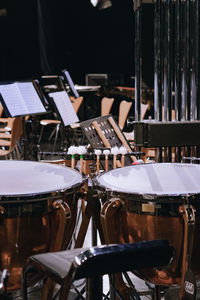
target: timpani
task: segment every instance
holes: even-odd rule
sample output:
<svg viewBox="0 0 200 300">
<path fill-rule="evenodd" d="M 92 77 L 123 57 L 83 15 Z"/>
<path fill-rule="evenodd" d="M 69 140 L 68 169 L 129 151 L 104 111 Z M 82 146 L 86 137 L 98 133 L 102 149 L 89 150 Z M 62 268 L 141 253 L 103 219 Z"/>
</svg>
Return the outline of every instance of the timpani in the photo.
<svg viewBox="0 0 200 300">
<path fill-rule="evenodd" d="M 82 183 L 82 177 L 79 172 L 63 166 L 46 163 L 27 161 L 14 161 L 10 160 L 4 161 L 0 161 L 0 255 L 1 259 L 0 270 L 7 269 L 9 273 L 8 290 L 16 290 L 20 288 L 21 284 L 21 273 L 24 262 L 27 257 L 34 254 L 51 251 L 58 251 L 66 247 L 70 240 L 75 224 L 77 204 L 77 194 Z"/>
<path fill-rule="evenodd" d="M 101 219 L 107 243 L 122 243 L 142 241 L 146 240 L 165 239 L 173 246 L 175 250 L 174 257 L 170 265 L 163 270 L 154 269 L 152 270 L 139 270 L 136 275 L 147 281 L 151 282 L 157 285 L 165 285 L 180 284 L 188 268 L 190 268 L 196 277 L 200 274 L 200 262 L 199 258 L 200 252 L 200 165 L 176 163 L 154 163 L 152 164 L 146 164 L 130 166 L 105 172 L 96 178 L 96 184 L 104 201 L 101 213 Z"/>
</svg>

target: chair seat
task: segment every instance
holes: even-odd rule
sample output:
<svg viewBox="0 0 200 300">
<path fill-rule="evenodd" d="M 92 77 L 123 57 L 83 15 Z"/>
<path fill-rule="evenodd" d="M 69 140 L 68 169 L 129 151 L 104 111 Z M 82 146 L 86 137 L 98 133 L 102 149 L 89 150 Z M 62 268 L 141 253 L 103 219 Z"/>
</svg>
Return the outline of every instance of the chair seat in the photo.
<svg viewBox="0 0 200 300">
<path fill-rule="evenodd" d="M 173 249 L 166 240 L 154 240 L 156 241 L 139 242 L 128 244 L 117 244 L 105 245 L 87 248 L 78 248 L 70 250 L 40 254 L 29 257 L 23 269 L 22 276 L 22 285 L 23 299 L 27 300 L 27 281 L 29 272 L 38 271 L 43 278 L 50 279 L 61 285 L 59 300 L 67 299 L 70 287 L 74 281 L 84 278 L 86 278 L 86 285 L 87 287 L 90 281 L 90 289 L 89 294 L 96 296 L 91 298 L 87 298 L 87 288 L 86 291 L 86 299 L 102 299 L 102 282 L 100 276 L 107 274 L 111 274 L 144 268 L 149 268 L 161 266 L 167 266 L 171 260 L 174 254 Z M 50 294 L 52 294 L 51 288 L 47 286 L 48 280 L 44 280 L 44 290 L 47 297 L 45 299 L 51 299 Z"/>
<path fill-rule="evenodd" d="M 51 274 L 56 278 L 58 283 L 67 276 L 71 267 L 75 269 L 76 273 L 74 278 L 75 280 L 87 277 L 92 277 L 96 275 L 98 269 L 98 275 L 111 274 L 118 272 L 129 271 L 132 269 L 148 268 L 166 265 L 168 264 L 173 254 L 173 251 L 168 242 L 164 240 L 154 240 L 156 241 L 140 242 L 125 244 L 104 245 L 96 247 L 84 248 L 76 248 L 76 249 L 54 252 L 40 254 L 29 257 L 29 260 L 33 266 L 37 266 L 37 269 L 46 270 L 46 272 Z M 152 260 L 148 260 L 150 256 Z"/>
<path fill-rule="evenodd" d="M 9 147 L 11 145 L 11 141 L 7 140 L 4 140 L 0 139 L 0 146 L 5 146 Z"/>
<path fill-rule="evenodd" d="M 61 121 L 57 120 L 44 120 L 46 119 L 42 120 L 41 119 L 40 124 L 44 126 L 52 124 L 61 124 Z"/>
<path fill-rule="evenodd" d="M 74 123 L 69 126 L 73 129 L 80 128 L 80 124 L 78 123 Z"/>
<path fill-rule="evenodd" d="M 30 257 L 29 259 L 33 265 L 37 265 L 37 269 L 41 269 L 42 270 L 46 269 L 48 273 L 54 274 L 55 278 L 56 278 L 58 283 L 67 276 L 75 257 L 88 248 L 77 248 L 70 250 L 66 251 L 62 251 L 46 253 L 35 255 Z"/>
</svg>

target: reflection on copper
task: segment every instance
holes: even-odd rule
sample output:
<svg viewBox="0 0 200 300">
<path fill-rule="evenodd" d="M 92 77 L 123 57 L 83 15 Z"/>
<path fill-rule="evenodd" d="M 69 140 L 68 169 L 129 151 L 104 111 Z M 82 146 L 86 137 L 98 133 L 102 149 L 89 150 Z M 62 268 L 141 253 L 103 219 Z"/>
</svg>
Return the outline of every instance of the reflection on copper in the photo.
<svg viewBox="0 0 200 300">
<path fill-rule="evenodd" d="M 46 218 L 42 217 L 42 224 L 43 226 L 47 226 L 47 222 Z"/>
<path fill-rule="evenodd" d="M 26 259 L 30 256 L 35 254 L 47 252 L 51 250 L 56 251 L 61 250 L 64 231 L 65 233 L 66 217 L 65 211 L 59 203 L 54 203 L 55 210 L 50 209 L 48 213 L 44 213 L 38 216 L 28 216 L 7 218 L 3 216 L 3 221 L 0 225 L 0 237 L 1 269 L 8 269 L 9 274 L 8 285 L 7 287 L 8 291 L 13 291 L 21 288 L 21 278 L 22 268 Z"/>
<path fill-rule="evenodd" d="M 2 263 L 5 267 L 6 269 L 10 266 L 11 258 L 11 254 L 6 253 L 2 253 L 1 255 L 1 259 Z"/>
<path fill-rule="evenodd" d="M 175 253 L 171 264 L 162 270 L 151 269 L 140 270 L 134 273 L 142 279 L 157 285 L 167 285 L 180 284 L 181 280 L 184 239 L 184 224 L 182 216 L 178 214 L 174 216 L 162 216 L 131 211 L 127 208 L 129 200 L 125 201 L 121 201 L 121 205 L 118 205 L 118 209 L 115 208 L 116 204 L 119 204 L 119 199 L 115 200 L 111 199 L 106 203 L 104 204 L 101 213 L 101 219 L 105 234 L 107 243 L 120 243 L 129 242 L 146 241 L 158 239 L 165 239 L 175 248 Z M 200 206 L 197 210 L 194 237 L 194 242 L 191 260 L 191 268 L 195 275 L 199 277 L 200 275 L 200 260 L 198 259 L 200 251 Z"/>
</svg>

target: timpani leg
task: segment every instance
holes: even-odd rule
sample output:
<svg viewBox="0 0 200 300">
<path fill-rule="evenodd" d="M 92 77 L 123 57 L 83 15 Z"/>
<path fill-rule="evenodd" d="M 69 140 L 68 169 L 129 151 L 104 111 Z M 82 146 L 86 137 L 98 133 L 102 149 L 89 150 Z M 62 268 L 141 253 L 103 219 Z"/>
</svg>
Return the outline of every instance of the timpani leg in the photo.
<svg viewBox="0 0 200 300">
<path fill-rule="evenodd" d="M 99 199 L 93 195 L 92 191 L 88 192 L 88 193 L 86 201 L 87 201 L 87 204 L 83 213 L 82 221 L 80 227 L 77 238 L 75 244 L 75 248 L 79 248 L 83 246 L 84 241 L 91 218 L 93 218 L 93 220 L 95 223 L 96 227 L 98 230 L 101 242 L 104 243 L 104 235 L 100 219 L 100 215 L 101 207 Z"/>
</svg>

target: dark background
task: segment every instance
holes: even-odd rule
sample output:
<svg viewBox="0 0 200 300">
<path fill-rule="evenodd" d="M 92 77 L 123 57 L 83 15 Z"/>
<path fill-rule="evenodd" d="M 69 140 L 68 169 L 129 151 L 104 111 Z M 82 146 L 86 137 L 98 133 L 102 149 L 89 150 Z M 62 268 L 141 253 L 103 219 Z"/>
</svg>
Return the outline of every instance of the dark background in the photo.
<svg viewBox="0 0 200 300">
<path fill-rule="evenodd" d="M 62 68 L 68 69 L 75 83 L 85 84 L 85 74 L 90 73 L 106 73 L 118 75 L 122 75 L 124 79 L 124 84 L 129 83 L 128 79 L 134 75 L 134 29 L 134 19 L 133 0 L 113 0 L 111 8 L 99 10 L 91 4 L 89 0 L 61 0 L 57 1 L 49 0 L 20 0 L 16 1 L 10 0 L 0 0 L 0 13 L 2 8 L 6 8 L 6 16 L 0 15 L 1 44 L 0 51 L 0 81 L 20 80 L 33 78 L 45 74 L 59 73 Z M 142 35 L 143 79 L 149 86 L 153 86 L 153 5 L 147 4 L 143 6 L 143 15 L 142 19 L 143 29 Z"/>
</svg>

